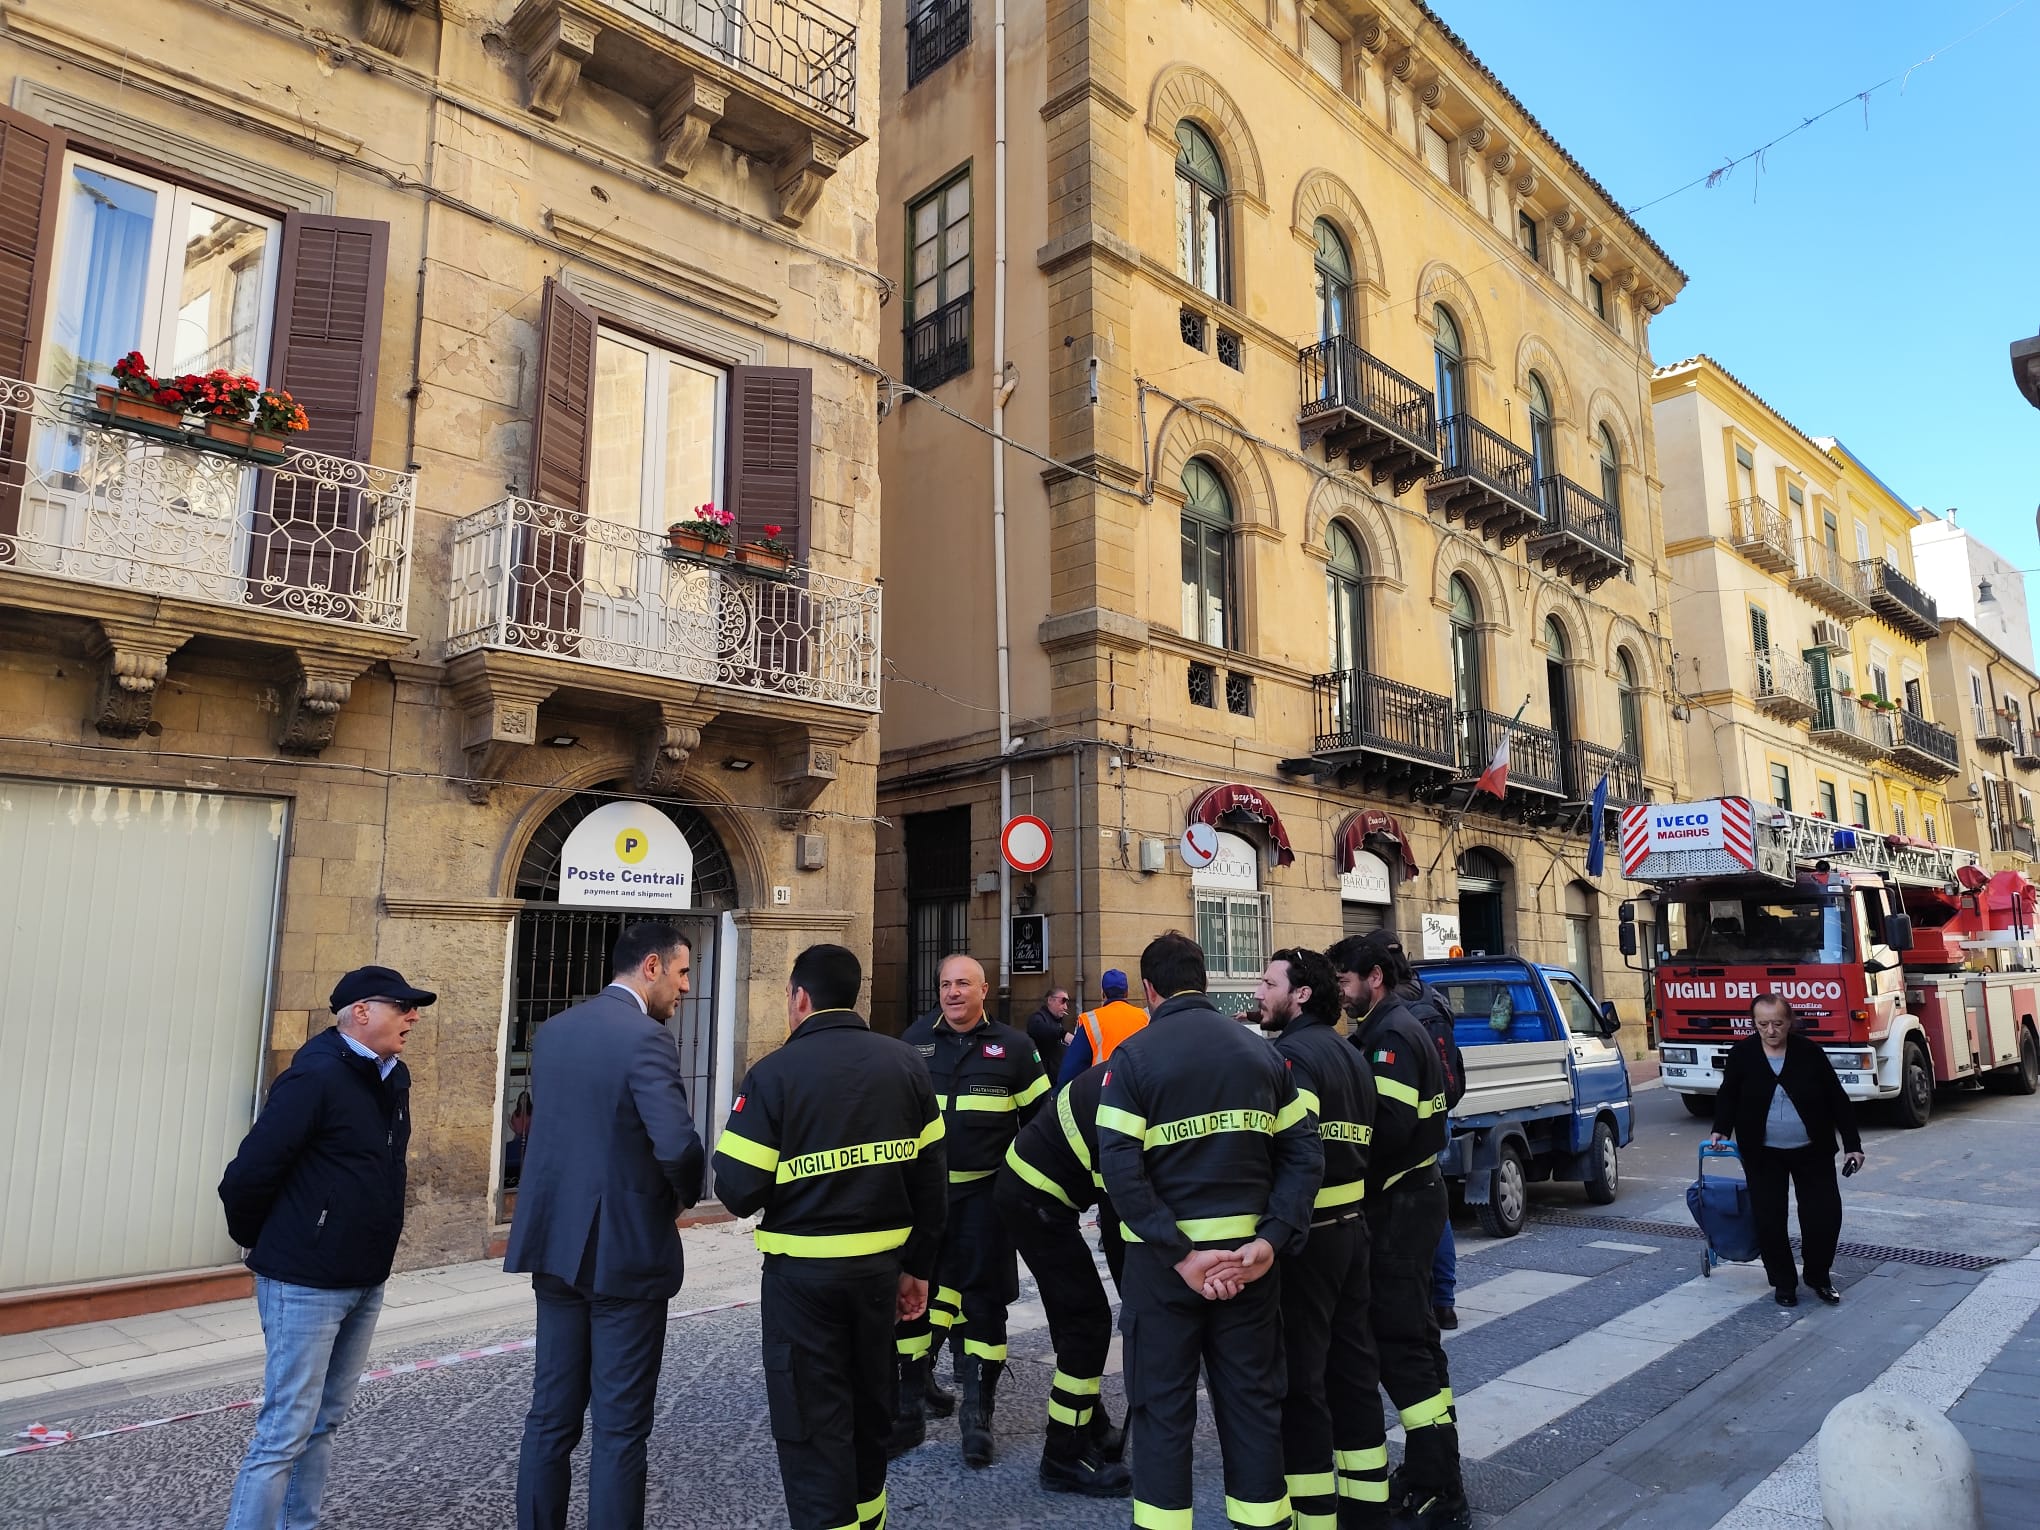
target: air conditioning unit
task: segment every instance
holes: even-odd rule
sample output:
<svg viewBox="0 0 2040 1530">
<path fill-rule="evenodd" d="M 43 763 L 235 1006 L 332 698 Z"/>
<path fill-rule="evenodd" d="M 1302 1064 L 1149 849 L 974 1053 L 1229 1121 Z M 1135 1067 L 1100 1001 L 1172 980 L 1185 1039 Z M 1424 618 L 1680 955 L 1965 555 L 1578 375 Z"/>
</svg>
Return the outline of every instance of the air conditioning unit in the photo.
<svg viewBox="0 0 2040 1530">
<path fill-rule="evenodd" d="M 1850 652 L 1850 644 L 1846 628 L 1839 623 L 1829 619 L 1817 619 L 1812 624 L 1812 646 L 1823 649 L 1833 655 Z"/>
</svg>

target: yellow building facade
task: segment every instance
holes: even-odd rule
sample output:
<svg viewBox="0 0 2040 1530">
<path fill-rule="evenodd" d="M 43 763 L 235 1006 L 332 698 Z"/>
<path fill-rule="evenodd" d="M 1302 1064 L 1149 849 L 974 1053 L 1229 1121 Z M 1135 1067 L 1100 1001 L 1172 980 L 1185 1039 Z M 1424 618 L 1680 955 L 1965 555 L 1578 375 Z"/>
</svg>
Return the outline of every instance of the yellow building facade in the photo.
<svg viewBox="0 0 2040 1530">
<path fill-rule="evenodd" d="M 1944 784 L 1961 770 L 1956 729 L 1968 720 L 1930 673 L 1929 648 L 1942 631 L 1935 603 L 1912 579 L 1910 530 L 1920 517 L 1840 441 L 1806 436 L 1718 363 L 1703 355 L 1660 369 L 1652 381 L 1676 655 L 1674 677 L 1684 711 L 1688 784 L 1694 796 L 1737 795 L 1885 833 L 1950 843 L 1953 830 Z"/>
<path fill-rule="evenodd" d="M 2036 847 L 2034 792 L 2040 785 L 2040 740 L 2034 737 L 2035 706 L 2040 704 L 2040 678 L 1969 622 L 1944 619 L 1941 636 L 1927 646 L 1927 665 L 1933 694 L 1952 701 L 1960 770 L 1948 785 L 1950 838 L 1957 846 L 1977 852 L 1989 870 L 2016 870 L 2031 877 L 2040 849 Z"/>
<path fill-rule="evenodd" d="M 1019 1013 L 1055 982 L 1085 990 L 1167 927 L 1196 932 L 1227 1002 L 1242 1002 L 1270 947 L 1386 925 L 1416 954 L 1464 946 L 1573 964 L 1641 1026 L 1639 983 L 1614 948 L 1619 878 L 1587 874 L 1589 796 L 1605 776 L 1611 805 L 1669 792 L 1682 764 L 1668 710 L 1671 650 L 1649 407 L 1649 321 L 1683 285 L 1679 271 L 1433 12 L 1416 3 L 1169 7 L 1063 0 L 1013 10 L 1002 38 L 966 5 L 897 3 L 885 15 L 910 44 L 884 66 L 879 263 L 899 280 L 897 370 L 909 383 L 880 429 L 887 525 L 888 674 L 880 786 L 875 1005 L 894 1024 L 930 1003 L 935 962 L 946 948 L 978 953 Z M 1044 818 L 1056 844 L 1038 871 L 1001 871 L 998 833 L 1006 812 Z M 1222 832 L 1212 865 L 1186 865 L 1178 838 L 1199 819 Z M 1507 737 L 1512 758 L 1506 795 L 1472 797 L 1471 786 Z"/>
</svg>

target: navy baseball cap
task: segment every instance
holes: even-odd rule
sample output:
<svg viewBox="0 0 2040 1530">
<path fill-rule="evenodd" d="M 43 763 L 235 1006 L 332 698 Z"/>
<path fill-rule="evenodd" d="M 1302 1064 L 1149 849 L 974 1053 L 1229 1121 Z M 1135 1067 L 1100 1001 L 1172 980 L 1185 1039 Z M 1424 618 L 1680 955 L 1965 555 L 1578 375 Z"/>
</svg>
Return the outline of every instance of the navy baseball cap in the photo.
<svg viewBox="0 0 2040 1530">
<path fill-rule="evenodd" d="M 336 1014 L 353 1003 L 364 1000 L 384 999 L 404 1005 L 429 1006 L 436 1002 L 436 993 L 411 986 L 396 969 L 382 966 L 366 966 L 349 972 L 339 980 L 331 995 L 330 1010 Z"/>
<path fill-rule="evenodd" d="M 1107 995 L 1125 995 L 1130 988 L 1126 974 L 1121 969 L 1109 969 L 1100 978 L 1100 990 Z"/>
</svg>

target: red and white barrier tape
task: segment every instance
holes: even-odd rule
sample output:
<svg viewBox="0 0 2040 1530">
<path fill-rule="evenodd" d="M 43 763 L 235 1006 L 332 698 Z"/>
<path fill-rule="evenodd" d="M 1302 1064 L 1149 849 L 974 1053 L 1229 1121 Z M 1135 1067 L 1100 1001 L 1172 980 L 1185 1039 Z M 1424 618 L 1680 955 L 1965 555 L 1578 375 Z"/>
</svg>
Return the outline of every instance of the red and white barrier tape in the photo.
<svg viewBox="0 0 2040 1530">
<path fill-rule="evenodd" d="M 30 1443 L 0 1450 L 0 1459 L 36 1453 L 68 1445 L 139 1432 L 169 1424 L 258 1407 L 263 1397 L 259 1396 L 80 1434 L 35 1424 L 15 1436 Z M 443 1369 L 472 1361 L 527 1351 L 535 1347 L 536 1339 L 532 1337 L 455 1352 L 445 1355 L 365 1371 L 359 1380 L 369 1382 Z M 752 1298 L 671 1313 L 668 1322 L 744 1308 L 755 1304 Z"/>
</svg>

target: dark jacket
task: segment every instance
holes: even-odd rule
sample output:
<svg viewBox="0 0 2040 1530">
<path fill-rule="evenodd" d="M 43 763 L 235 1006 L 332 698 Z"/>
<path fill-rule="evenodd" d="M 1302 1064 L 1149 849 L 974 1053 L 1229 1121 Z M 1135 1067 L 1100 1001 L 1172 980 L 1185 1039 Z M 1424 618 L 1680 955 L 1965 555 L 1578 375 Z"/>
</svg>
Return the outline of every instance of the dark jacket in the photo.
<svg viewBox="0 0 2040 1530">
<path fill-rule="evenodd" d="M 226 1170 L 219 1188 L 230 1236 L 249 1252 L 246 1263 L 254 1273 L 286 1283 L 327 1289 L 370 1288 L 388 1279 L 403 1226 L 410 1119 L 408 1070 L 400 1060 L 384 1081 L 375 1062 L 352 1051 L 335 1025 L 308 1040 L 272 1086 L 264 1109 Z"/>
<path fill-rule="evenodd" d="M 1762 1147 L 1774 1091 L 1782 1085 L 1805 1127 L 1810 1146 L 1831 1157 L 1836 1151 L 1837 1132 L 1849 1152 L 1861 1151 L 1861 1141 L 1854 1118 L 1853 1106 L 1823 1048 L 1795 1032 L 1788 1036 L 1782 1071 L 1774 1076 L 1759 1036 L 1747 1036 L 1729 1049 L 1715 1103 L 1714 1132 L 1733 1137 L 1744 1150 Z"/>
<path fill-rule="evenodd" d="M 1445 1069 L 1438 1047 L 1425 1022 L 1427 993 L 1419 986 L 1405 985 L 1386 997 L 1360 1024 L 1352 1038 L 1373 1072 L 1377 1098 L 1368 1174 L 1369 1196 L 1374 1199 L 1407 1175 L 1432 1163 L 1446 1145 L 1448 1130 Z"/>
<path fill-rule="evenodd" d="M 532 1124 L 505 1261 L 505 1271 L 547 1274 L 599 1296 L 644 1300 L 669 1300 L 682 1285 L 684 1259 L 675 1221 L 701 1194 L 705 1153 L 686 1101 L 676 1041 L 668 1029 L 641 1010 L 634 996 L 614 986 L 542 1024 L 532 1050 Z"/>
<path fill-rule="evenodd" d="M 1032 1013 L 1025 1022 L 1025 1030 L 1043 1060 L 1045 1068 L 1052 1081 L 1070 1041 L 1070 1030 L 1042 1006 Z"/>
<path fill-rule="evenodd" d="M 1361 1210 L 1377 1107 L 1376 1089 L 1371 1070 L 1357 1050 L 1340 1037 L 1332 1023 L 1307 1014 L 1293 1018 L 1275 1038 L 1276 1049 L 1288 1063 L 1298 1094 L 1316 1125 L 1326 1162 L 1322 1182 L 1314 1200 L 1314 1217 L 1321 1222 Z"/>
<path fill-rule="evenodd" d="M 1008 1152 L 999 1177 L 1000 1195 L 1018 1196 L 1035 1203 L 1039 1211 L 1063 1214 L 1073 1221 L 1077 1212 L 1103 1200 L 1103 1176 L 1099 1169 L 1098 1111 L 1106 1066 L 1096 1064 L 1056 1090 L 1047 1105 L 1021 1130 Z"/>
<path fill-rule="evenodd" d="M 753 1066 L 737 1093 L 714 1157 L 718 1193 L 725 1207 L 738 1217 L 765 1211 L 753 1238 L 761 1252 L 808 1260 L 868 1261 L 883 1257 L 916 1278 L 931 1278 L 948 1209 L 943 1117 L 919 1053 L 895 1038 L 875 1033 L 851 1010 L 828 1010 L 809 1015 L 782 1045 Z"/>
<path fill-rule="evenodd" d="M 1155 1008 L 1149 1024 L 1121 1043 L 1105 1064 L 1098 1119 L 1101 1166 L 1107 1190 L 1129 1242 L 1145 1241 L 1179 1261 L 1197 1247 L 1235 1248 L 1259 1235 L 1279 1254 L 1297 1252 L 1305 1243 L 1325 1165 L 1321 1142 L 1283 1059 L 1247 1026 L 1219 1012 L 1204 993 L 1175 995 Z"/>
<path fill-rule="evenodd" d="M 901 1039 L 921 1055 L 945 1118 L 947 1169 L 952 1186 L 991 1180 L 1020 1128 L 1030 1121 L 1050 1088 L 1039 1056 L 1031 1040 L 1019 1030 L 984 1018 L 968 1032 L 958 1033 L 941 1019 L 939 1011 L 914 1023 Z"/>
</svg>

